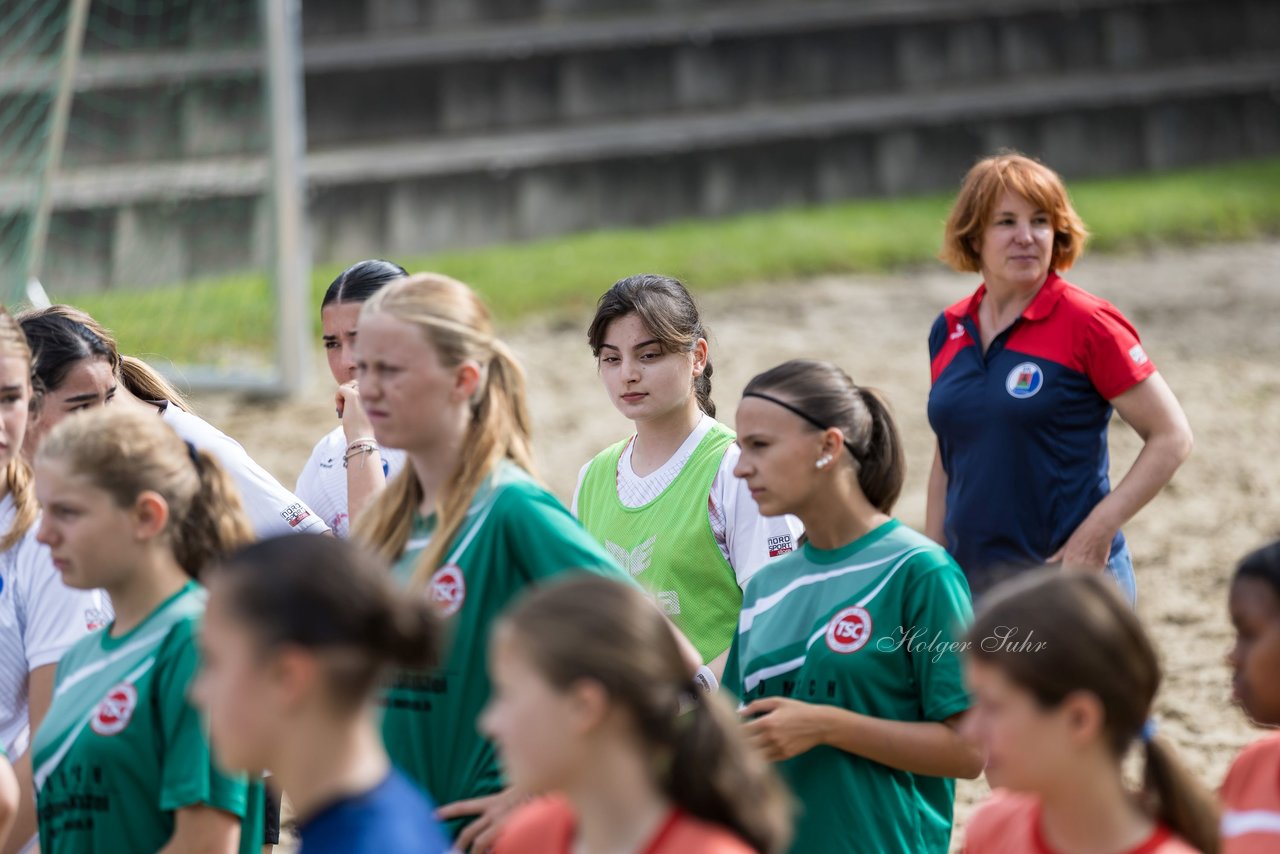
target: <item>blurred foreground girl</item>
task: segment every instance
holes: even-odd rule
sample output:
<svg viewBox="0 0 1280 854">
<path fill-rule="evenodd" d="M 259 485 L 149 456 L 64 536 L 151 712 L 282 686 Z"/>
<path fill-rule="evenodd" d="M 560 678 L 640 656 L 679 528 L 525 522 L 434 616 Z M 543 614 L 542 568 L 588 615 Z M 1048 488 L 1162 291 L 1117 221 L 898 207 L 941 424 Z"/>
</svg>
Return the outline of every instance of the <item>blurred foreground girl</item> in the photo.
<svg viewBox="0 0 1280 854">
<path fill-rule="evenodd" d="M 987 753 L 986 778 L 997 790 L 966 826 L 965 852 L 975 854 L 1128 852 L 1132 854 L 1185 854 L 1218 851 L 1216 811 L 1211 796 L 1182 766 L 1171 747 L 1157 734 L 1150 714 L 1162 676 L 1154 648 L 1137 617 L 1111 581 L 1100 576 L 1040 570 L 995 588 L 980 608 L 968 637 L 967 678 L 975 699 L 965 733 Z M 1142 792 L 1131 792 L 1124 780 L 1121 761 L 1136 742 L 1145 756 Z"/>
<path fill-rule="evenodd" d="M 774 773 L 748 746 L 733 713 L 721 697 L 703 694 L 694 684 L 668 625 L 639 590 L 587 575 L 547 585 L 529 595 L 499 621 L 490 646 L 494 695 L 482 719 L 482 728 L 496 740 L 509 779 L 527 793 L 554 793 L 525 806 L 512 817 L 496 847 L 497 854 L 609 854 L 623 850 L 651 854 L 736 854 L 784 852 L 790 832 L 786 796 Z"/>
<path fill-rule="evenodd" d="M 202 668 L 193 695 L 208 716 L 215 752 L 225 767 L 248 770 L 271 767 L 274 781 L 287 792 L 298 823 L 302 854 L 445 854 L 449 848 L 431 805 L 414 784 L 392 769 L 380 736 L 373 697 L 389 665 L 419 669 L 434 663 L 438 652 L 438 619 L 434 606 L 423 597 L 402 597 L 388 576 L 385 563 L 368 552 L 332 538 L 279 537 L 248 546 L 207 573 L 210 596 L 201 631 Z"/>
</svg>

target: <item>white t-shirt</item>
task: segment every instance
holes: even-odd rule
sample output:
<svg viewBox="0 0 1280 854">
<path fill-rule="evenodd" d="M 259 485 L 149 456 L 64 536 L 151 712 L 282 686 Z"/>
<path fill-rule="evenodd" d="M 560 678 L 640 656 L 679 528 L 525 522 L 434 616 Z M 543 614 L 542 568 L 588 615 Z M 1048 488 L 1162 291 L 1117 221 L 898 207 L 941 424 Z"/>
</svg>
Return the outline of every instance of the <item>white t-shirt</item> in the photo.
<svg viewBox="0 0 1280 854">
<path fill-rule="evenodd" d="M 343 458 L 349 444 L 340 425 L 318 442 L 298 478 L 295 491 L 299 498 L 315 511 L 337 536 L 347 538 L 350 530 L 348 508 L 347 471 L 343 465 Z M 384 475 L 389 480 L 399 474 L 405 463 L 405 453 L 400 450 L 379 447 Z M 351 461 L 351 465 L 360 465 L 366 458 L 357 457 Z"/>
<path fill-rule="evenodd" d="M 58 662 L 65 651 L 88 633 L 104 626 L 113 618 L 109 598 L 102 590 L 84 591 L 66 587 L 52 562 L 48 548 L 35 540 L 38 521 L 13 548 L 0 555 L 0 742 L 14 761 L 26 751 L 29 739 L 28 676 L 32 670 Z M 0 535 L 8 532 L 16 511 L 11 496 L 5 496 L 0 502 Z"/>
<path fill-rule="evenodd" d="M 708 504 L 708 516 L 719 550 L 734 569 L 740 588 L 772 558 L 794 549 L 803 531 L 803 525 L 793 516 L 767 517 L 761 515 L 745 481 L 733 475 L 741 450 L 735 443 L 728 446 L 711 487 Z M 671 458 L 659 468 L 645 477 L 637 476 L 632 466 L 634 440 L 628 443 L 619 460 L 616 480 L 618 496 L 623 505 L 631 508 L 640 507 L 654 499 L 674 481 L 716 421 L 704 414 L 694 429 Z M 572 512 L 577 516 L 579 495 L 590 461 L 580 471 L 572 502 Z"/>
<path fill-rule="evenodd" d="M 196 415 L 184 411 L 173 405 L 167 405 L 161 416 L 181 438 L 198 448 L 210 452 L 221 463 L 236 484 L 243 504 L 256 535 L 261 538 L 290 533 L 325 533 L 328 529 L 323 520 L 254 461 L 239 443 Z"/>
</svg>

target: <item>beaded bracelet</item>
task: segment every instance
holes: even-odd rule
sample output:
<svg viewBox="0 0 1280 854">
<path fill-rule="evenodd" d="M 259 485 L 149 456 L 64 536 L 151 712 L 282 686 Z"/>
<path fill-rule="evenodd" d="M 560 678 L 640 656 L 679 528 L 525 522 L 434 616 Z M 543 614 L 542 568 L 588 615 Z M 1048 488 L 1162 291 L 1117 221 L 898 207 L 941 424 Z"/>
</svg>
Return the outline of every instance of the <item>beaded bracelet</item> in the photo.
<svg viewBox="0 0 1280 854">
<path fill-rule="evenodd" d="M 343 459 L 343 463 L 344 469 L 349 467 L 349 461 L 356 456 L 367 456 L 379 451 L 378 446 L 371 440 L 358 440 L 349 445 Z"/>
</svg>

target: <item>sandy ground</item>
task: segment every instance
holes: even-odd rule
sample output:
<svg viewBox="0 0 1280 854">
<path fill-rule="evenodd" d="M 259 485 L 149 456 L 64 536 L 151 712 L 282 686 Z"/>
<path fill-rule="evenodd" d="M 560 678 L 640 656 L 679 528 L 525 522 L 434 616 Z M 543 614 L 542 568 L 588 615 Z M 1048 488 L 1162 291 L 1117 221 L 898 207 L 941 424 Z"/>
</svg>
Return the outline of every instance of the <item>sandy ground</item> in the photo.
<svg viewBox="0 0 1280 854">
<path fill-rule="evenodd" d="M 1232 637 L 1225 610 L 1227 580 L 1234 562 L 1247 550 L 1280 534 L 1280 374 L 1280 241 L 1182 250 L 1170 248 L 1139 255 L 1086 258 L 1068 278 L 1116 303 L 1138 328 L 1149 352 L 1184 405 L 1196 434 L 1196 452 L 1167 489 L 1126 527 L 1137 568 L 1140 610 L 1164 655 L 1167 679 L 1158 701 L 1160 729 L 1204 780 L 1216 788 L 1237 750 L 1256 735 L 1229 702 L 1229 677 L 1222 660 Z M 921 527 L 933 439 L 924 414 L 929 379 L 926 337 L 936 313 L 977 286 L 974 279 L 932 269 L 889 276 L 832 276 L 804 282 L 761 283 L 707 295 L 700 303 L 711 332 L 714 381 L 721 419 L 731 424 L 738 394 L 750 376 L 789 358 L 808 357 L 836 360 L 859 382 L 888 392 L 904 434 L 910 468 L 899 514 L 906 523 Z M 544 478 L 567 501 L 581 466 L 594 452 L 628 432 L 629 425 L 612 409 L 600 387 L 585 339 L 586 316 L 535 321 L 504 333 L 528 368 L 539 461 Z M 318 381 L 311 398 L 298 404 L 252 403 L 216 396 L 197 401 L 203 413 L 238 439 L 284 482 L 292 484 L 314 441 L 334 422 L 329 385 Z M 1112 429 L 1113 466 L 1118 475 L 1128 468 L 1140 445 L 1131 430 L 1117 420 Z M 987 789 L 981 781 L 960 784 L 957 827 Z"/>
</svg>

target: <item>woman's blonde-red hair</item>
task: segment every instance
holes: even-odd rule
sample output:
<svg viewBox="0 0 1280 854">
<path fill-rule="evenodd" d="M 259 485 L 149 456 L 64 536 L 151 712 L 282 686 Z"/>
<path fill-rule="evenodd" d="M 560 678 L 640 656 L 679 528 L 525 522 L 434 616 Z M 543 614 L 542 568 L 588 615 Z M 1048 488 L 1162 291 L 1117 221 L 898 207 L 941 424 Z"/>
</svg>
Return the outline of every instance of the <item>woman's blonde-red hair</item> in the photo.
<svg viewBox="0 0 1280 854">
<path fill-rule="evenodd" d="M 982 264 L 979 249 L 983 233 L 989 224 L 996 203 L 1006 190 L 1018 194 L 1049 214 L 1054 234 L 1054 245 L 1049 267 L 1058 271 L 1068 270 L 1082 253 L 1088 236 L 1084 224 L 1072 206 L 1063 181 L 1057 173 L 1038 161 L 1015 152 L 1004 152 L 980 160 L 968 173 L 947 220 L 940 259 L 959 272 L 980 272 Z"/>
</svg>

